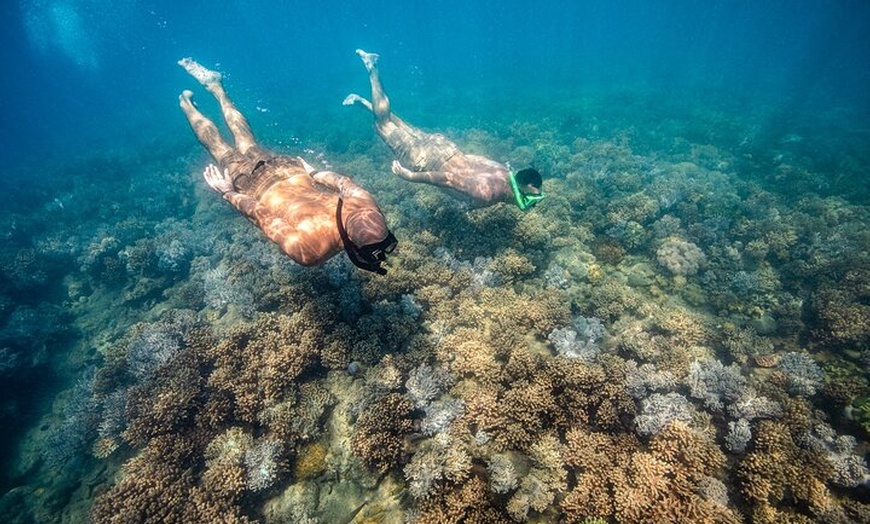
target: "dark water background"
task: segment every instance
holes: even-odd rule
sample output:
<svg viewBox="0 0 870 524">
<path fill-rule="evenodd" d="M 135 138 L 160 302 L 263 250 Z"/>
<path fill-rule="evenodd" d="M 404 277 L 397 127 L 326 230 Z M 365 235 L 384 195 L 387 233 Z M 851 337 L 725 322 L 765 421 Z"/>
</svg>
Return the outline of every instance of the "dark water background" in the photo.
<svg viewBox="0 0 870 524">
<path fill-rule="evenodd" d="M 151 140 L 189 140 L 189 131 L 175 104 L 180 90 L 197 87 L 174 62 L 185 55 L 229 73 L 228 88 L 242 107 L 258 106 L 272 111 L 251 116 L 254 126 L 271 123 L 279 109 L 289 116 L 280 123 L 289 127 L 295 114 L 325 111 L 323 126 L 356 126 L 367 131 L 366 122 L 329 114 L 349 90 L 365 90 L 366 84 L 353 50 L 360 47 L 389 57 L 385 78 L 408 119 L 433 126 L 438 118 L 427 119 L 426 98 L 440 96 L 455 110 L 482 119 L 515 110 L 510 101 L 555 104 L 572 95 L 619 93 L 630 98 L 643 95 L 647 106 L 688 112 L 699 99 L 757 115 L 762 124 L 785 127 L 772 132 L 786 134 L 796 120 L 813 130 L 812 118 L 837 116 L 839 129 L 859 127 L 870 115 L 870 4 L 862 1 L 634 1 L 588 2 L 450 1 L 286 2 L 228 1 L 219 3 L 147 1 L 48 0 L 3 2 L 0 52 L 6 70 L 0 81 L 1 136 L 7 164 L 33 166 L 34 159 L 54 155 L 60 159 L 84 149 L 147 147 Z M 638 114 L 638 125 L 652 117 Z"/>
</svg>

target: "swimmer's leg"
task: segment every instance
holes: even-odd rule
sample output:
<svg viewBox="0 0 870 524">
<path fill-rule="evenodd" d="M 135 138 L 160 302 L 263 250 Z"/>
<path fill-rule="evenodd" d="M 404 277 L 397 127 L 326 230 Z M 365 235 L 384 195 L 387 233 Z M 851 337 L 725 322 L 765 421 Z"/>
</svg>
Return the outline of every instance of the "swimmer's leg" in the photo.
<svg viewBox="0 0 870 524">
<path fill-rule="evenodd" d="M 177 63 L 182 67 L 205 87 L 219 102 L 225 120 L 234 138 L 235 144 L 240 153 L 245 154 L 248 150 L 256 145 L 250 126 L 245 118 L 228 97 L 222 86 L 220 73 L 208 69 L 189 58 L 184 58 Z"/>
<path fill-rule="evenodd" d="M 185 90 L 179 97 L 179 103 L 181 108 L 184 112 L 198 140 L 206 147 L 213 158 L 219 162 L 228 157 L 233 153 L 233 148 L 224 141 L 214 123 L 203 115 L 192 103 L 192 97 L 193 93 L 189 90 Z"/>
<path fill-rule="evenodd" d="M 384 92 L 383 87 L 380 81 L 377 65 L 379 55 L 372 53 L 368 53 L 358 48 L 356 52 L 360 57 L 364 64 L 368 72 L 371 86 L 371 106 L 378 125 L 383 125 L 389 122 L 391 112 L 389 99 Z"/>
</svg>

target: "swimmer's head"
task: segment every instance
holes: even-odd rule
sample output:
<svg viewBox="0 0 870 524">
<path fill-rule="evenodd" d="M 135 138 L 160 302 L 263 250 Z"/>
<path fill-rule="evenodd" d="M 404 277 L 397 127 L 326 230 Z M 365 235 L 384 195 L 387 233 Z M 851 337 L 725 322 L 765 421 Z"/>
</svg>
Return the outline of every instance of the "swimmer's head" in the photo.
<svg viewBox="0 0 870 524">
<path fill-rule="evenodd" d="M 544 198 L 542 190 L 542 178 L 539 172 L 532 168 L 527 168 L 515 173 L 511 172 L 509 173 L 511 187 L 517 206 L 522 210 L 527 210 L 535 206 L 538 202 Z"/>
<path fill-rule="evenodd" d="M 386 255 L 392 253 L 397 244 L 397 240 L 393 234 L 389 230 L 387 236 L 379 242 L 362 246 L 357 246 L 348 240 L 344 242 L 345 251 L 353 264 L 361 269 L 383 275 L 387 271 L 379 265 L 386 260 Z"/>
<path fill-rule="evenodd" d="M 369 215 L 369 219 L 380 218 L 373 224 L 369 222 L 370 227 L 358 227 L 348 226 L 357 231 L 355 241 L 350 238 L 342 218 L 343 198 L 339 197 L 336 208 L 336 223 L 343 247 L 348 257 L 353 264 L 361 269 L 383 275 L 387 272 L 380 264 L 386 260 L 386 256 L 394 250 L 398 241 L 383 221 L 382 215 Z M 348 221 L 353 221 L 354 217 L 349 217 Z"/>
</svg>

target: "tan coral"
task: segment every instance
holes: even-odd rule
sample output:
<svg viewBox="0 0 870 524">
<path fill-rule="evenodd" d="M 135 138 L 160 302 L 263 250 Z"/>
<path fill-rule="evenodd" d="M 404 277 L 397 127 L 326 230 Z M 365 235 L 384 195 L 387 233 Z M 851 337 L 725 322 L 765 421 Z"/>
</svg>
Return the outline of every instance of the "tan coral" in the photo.
<svg viewBox="0 0 870 524">
<path fill-rule="evenodd" d="M 403 395 L 396 393 L 391 393 L 378 400 L 371 406 L 364 410 L 357 421 L 351 441 L 351 448 L 354 453 L 361 458 L 371 467 L 384 473 L 402 463 L 402 454 L 404 450 L 404 437 L 413 430 L 413 422 L 411 416 L 414 409 L 411 401 Z"/>
<path fill-rule="evenodd" d="M 429 498 L 421 504 L 418 515 L 412 520 L 413 524 L 440 524 L 456 522 L 465 522 L 479 524 L 506 524 L 511 522 L 509 518 L 495 503 L 490 497 L 484 480 L 477 476 L 472 476 L 469 481 L 454 489 L 447 489 L 440 492 L 435 496 Z"/>
<path fill-rule="evenodd" d="M 778 511 L 793 512 L 788 507 L 794 505 L 792 500 L 805 504 L 815 512 L 822 513 L 831 509 L 834 500 L 825 483 L 833 474 L 830 463 L 822 456 L 816 452 L 802 449 L 795 444 L 787 426 L 781 423 L 762 419 L 755 428 L 754 447 L 743 459 L 738 466 L 737 470 L 741 491 L 751 504 L 753 513 L 771 513 L 769 506 Z"/>
</svg>

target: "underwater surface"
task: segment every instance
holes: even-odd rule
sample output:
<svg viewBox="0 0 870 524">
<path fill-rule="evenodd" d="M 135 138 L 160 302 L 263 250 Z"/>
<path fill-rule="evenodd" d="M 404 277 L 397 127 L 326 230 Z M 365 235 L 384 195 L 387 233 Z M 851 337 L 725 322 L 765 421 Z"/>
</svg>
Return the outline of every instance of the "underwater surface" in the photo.
<svg viewBox="0 0 870 524">
<path fill-rule="evenodd" d="M 438 523 L 453 522 L 870 523 L 870 228 L 870 5 L 862 1 L 402 1 L 343 2 L 16 0 L 2 4 L 0 103 L 7 200 L 0 210 L 0 469 L 0 521 L 11 523 L 93 522 Z M 180 92 L 190 88 L 200 109 L 224 129 L 216 102 L 175 62 L 188 56 L 222 73 L 224 85 L 264 147 L 352 177 L 376 198 L 399 242 L 383 277 L 358 270 L 342 252 L 320 267 L 299 267 L 206 186 L 201 173 L 210 160 L 177 105 Z M 390 172 L 391 153 L 374 132 L 371 117 L 340 104 L 349 92 L 369 93 L 357 47 L 380 54 L 380 71 L 395 114 L 426 131 L 444 133 L 466 151 L 543 173 L 545 200 L 528 212 L 505 203 L 475 209 L 441 189 L 400 179 Z"/>
</svg>

